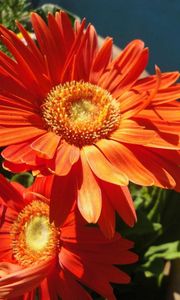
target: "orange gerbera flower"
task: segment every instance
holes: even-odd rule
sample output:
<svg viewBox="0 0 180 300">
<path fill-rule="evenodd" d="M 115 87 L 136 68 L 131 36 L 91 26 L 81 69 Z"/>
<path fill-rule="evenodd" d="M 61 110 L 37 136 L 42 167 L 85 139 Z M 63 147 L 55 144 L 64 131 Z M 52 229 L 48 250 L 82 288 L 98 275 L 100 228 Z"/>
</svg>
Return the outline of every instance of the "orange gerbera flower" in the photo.
<svg viewBox="0 0 180 300">
<path fill-rule="evenodd" d="M 104 297 L 110 300 L 115 299 L 112 288 L 109 282 L 124 283 L 129 283 L 130 277 L 112 265 L 116 264 L 128 264 L 137 261 L 137 255 L 129 251 L 133 243 L 120 237 L 119 233 L 110 241 L 103 236 L 98 228 L 85 227 L 85 222 L 79 213 L 75 210 L 70 213 L 65 223 L 59 229 L 49 222 L 49 200 L 48 200 L 51 184 L 51 178 L 49 177 L 50 185 L 42 179 L 37 179 L 34 187 L 29 190 L 24 189 L 21 185 L 9 183 L 3 176 L 0 176 L 0 299 L 9 299 L 14 298 L 24 295 L 24 297 L 19 299 L 36 299 L 36 290 L 37 286 L 40 299 L 47 300 L 52 300 L 60 298 L 64 300 L 70 300 L 75 298 L 81 300 L 88 300 L 92 299 L 85 289 L 81 286 L 80 282 L 93 289 Z"/>
<path fill-rule="evenodd" d="M 53 190 L 61 187 L 61 191 L 52 193 L 57 196 L 52 204 L 51 217 L 57 224 L 63 221 L 77 196 L 79 211 L 88 222 L 98 222 L 101 213 L 109 218 L 109 227 L 113 227 L 115 208 L 128 225 L 133 225 L 136 218 L 132 202 L 126 186 L 129 180 L 137 184 L 149 186 L 153 185 L 180 190 L 179 162 L 179 118 L 179 103 L 175 101 L 180 95 L 180 84 L 174 84 L 179 77 L 179 72 L 163 73 L 156 67 L 156 74 L 143 79 L 138 79 L 148 62 L 148 50 L 140 40 L 133 40 L 116 58 L 112 60 L 112 38 L 107 38 L 100 49 L 97 44 L 97 35 L 94 28 L 91 24 L 85 29 L 85 21 L 76 22 L 73 29 L 67 16 L 63 11 L 54 16 L 49 13 L 47 26 L 38 14 L 33 13 L 31 18 L 37 41 L 37 45 L 21 25 L 17 24 L 26 42 L 25 44 L 12 32 L 1 26 L 1 38 L 15 59 L 8 58 L 5 54 L 0 53 L 0 146 L 9 146 L 1 153 L 5 159 L 4 167 L 16 172 L 29 169 L 43 171 L 47 170 L 59 176 Z M 64 198 L 66 203 L 61 204 Z"/>
</svg>

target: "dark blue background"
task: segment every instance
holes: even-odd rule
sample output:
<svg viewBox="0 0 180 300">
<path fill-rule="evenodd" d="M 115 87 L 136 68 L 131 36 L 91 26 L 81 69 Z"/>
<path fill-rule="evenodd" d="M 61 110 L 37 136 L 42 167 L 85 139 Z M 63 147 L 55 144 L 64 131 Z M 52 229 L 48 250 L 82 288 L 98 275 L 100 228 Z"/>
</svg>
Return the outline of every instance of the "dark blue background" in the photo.
<svg viewBox="0 0 180 300">
<path fill-rule="evenodd" d="M 171 71 L 180 69 L 180 0 L 57 0 L 51 1 L 33 0 L 33 4 L 37 6 L 46 3 L 55 3 L 71 11 L 81 17 L 86 17 L 88 22 L 90 22 L 95 26 L 98 33 L 103 36 L 112 36 L 117 46 L 124 47 L 130 40 L 137 38 L 144 40 L 146 44 L 150 49 L 150 61 L 148 67 L 149 72 L 153 72 L 155 64 L 159 65 L 162 71 Z"/>
</svg>

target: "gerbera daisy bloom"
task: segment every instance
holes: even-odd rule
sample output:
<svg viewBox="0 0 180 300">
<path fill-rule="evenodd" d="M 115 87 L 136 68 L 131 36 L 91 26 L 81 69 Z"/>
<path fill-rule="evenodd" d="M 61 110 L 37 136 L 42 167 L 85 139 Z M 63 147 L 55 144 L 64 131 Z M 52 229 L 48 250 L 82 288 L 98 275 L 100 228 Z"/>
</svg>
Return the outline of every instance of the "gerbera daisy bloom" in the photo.
<svg viewBox="0 0 180 300">
<path fill-rule="evenodd" d="M 128 250 L 134 246 L 132 242 L 124 239 L 117 233 L 112 240 L 106 239 L 98 228 L 87 227 L 86 223 L 77 210 L 71 212 L 63 225 L 59 229 L 49 222 L 49 195 L 52 179 L 45 180 L 38 178 L 33 188 L 29 190 L 24 188 L 20 184 L 8 182 L 3 176 L 0 176 L 0 299 L 16 299 L 21 295 L 25 296 L 17 299 L 36 299 L 37 288 L 40 299 L 49 300 L 54 300 L 60 298 L 64 300 L 79 299 L 79 300 L 92 299 L 81 283 L 96 291 L 104 297 L 110 300 L 115 299 L 110 282 L 123 283 L 128 283 L 130 279 L 128 275 L 118 269 L 114 264 L 128 264 L 137 261 L 137 255 Z"/>
<path fill-rule="evenodd" d="M 63 222 L 76 199 L 81 214 L 89 222 L 95 223 L 106 215 L 109 223 L 108 228 L 113 228 L 115 209 L 127 224 L 133 226 L 136 217 L 132 201 L 127 186 L 129 181 L 142 185 L 148 186 L 155 185 L 166 188 L 180 189 L 179 163 L 179 108 L 180 104 L 176 100 L 180 95 L 180 84 L 175 83 L 179 76 L 179 72 L 163 73 L 156 67 L 156 74 L 142 79 L 138 79 L 148 63 L 148 50 L 140 39 L 132 41 L 116 58 L 112 59 L 112 38 L 106 38 L 102 46 L 98 48 L 97 37 L 94 27 L 90 24 L 85 30 L 85 21 L 75 23 L 73 28 L 65 12 L 59 12 L 55 16 L 48 14 L 48 25 L 34 12 L 31 17 L 32 23 L 36 37 L 37 45 L 21 25 L 17 25 L 25 40 L 25 44 L 12 32 L 2 26 L 0 30 L 2 42 L 7 46 L 14 59 L 9 58 L 4 54 L 0 53 L 0 146 L 8 146 L 1 152 L 5 160 L 4 166 L 15 172 L 27 170 L 37 170 L 46 175 L 47 171 L 57 175 L 53 189 L 53 201 L 50 212 L 51 218 L 57 225 Z M 106 228 L 105 221 L 99 222 Z"/>
</svg>

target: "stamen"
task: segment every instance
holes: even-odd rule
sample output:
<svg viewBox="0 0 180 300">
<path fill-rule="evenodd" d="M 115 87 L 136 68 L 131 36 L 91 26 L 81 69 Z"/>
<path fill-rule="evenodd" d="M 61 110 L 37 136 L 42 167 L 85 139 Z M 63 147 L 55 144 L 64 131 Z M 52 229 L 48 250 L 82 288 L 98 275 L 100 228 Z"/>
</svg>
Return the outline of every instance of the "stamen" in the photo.
<svg viewBox="0 0 180 300">
<path fill-rule="evenodd" d="M 55 256 L 59 247 L 59 241 L 58 237 L 59 235 L 59 231 L 54 225 L 49 223 L 49 205 L 41 201 L 35 200 L 27 205 L 19 214 L 12 226 L 11 231 L 12 249 L 14 258 L 23 266 L 27 266 L 41 262 Z"/>
<path fill-rule="evenodd" d="M 98 86 L 88 83 L 80 81 L 80 82 L 73 81 L 54 87 L 49 93 L 42 106 L 42 115 L 45 122 L 45 127 L 49 130 L 54 132 L 59 135 L 70 144 L 73 144 L 80 147 L 82 146 L 91 144 L 102 138 L 108 137 L 114 130 L 118 128 L 120 121 L 120 109 L 119 102 L 115 99 L 105 90 Z"/>
</svg>

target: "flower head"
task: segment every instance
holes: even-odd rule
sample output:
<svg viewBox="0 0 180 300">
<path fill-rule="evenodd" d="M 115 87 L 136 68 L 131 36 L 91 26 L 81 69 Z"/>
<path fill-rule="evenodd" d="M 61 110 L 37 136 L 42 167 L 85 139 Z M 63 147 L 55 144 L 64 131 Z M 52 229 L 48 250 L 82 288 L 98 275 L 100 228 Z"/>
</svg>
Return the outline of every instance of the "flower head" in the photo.
<svg viewBox="0 0 180 300">
<path fill-rule="evenodd" d="M 61 190 L 52 202 L 51 217 L 58 224 L 62 223 L 75 199 L 77 199 L 79 209 L 84 218 L 89 222 L 101 222 L 102 228 L 106 226 L 103 216 L 108 212 L 110 223 L 108 228 L 113 227 L 115 209 L 127 223 L 132 226 L 136 218 L 132 202 L 126 186 L 130 180 L 137 184 L 149 186 L 154 185 L 166 188 L 180 189 L 179 164 L 179 118 L 179 104 L 176 100 L 180 95 L 180 84 L 174 82 L 179 78 L 179 72 L 163 73 L 156 67 L 156 74 L 142 79 L 138 79 L 148 63 L 148 50 L 140 40 L 133 40 L 116 58 L 112 59 L 112 38 L 106 38 L 102 47 L 98 47 L 97 36 L 94 27 L 90 24 L 85 30 L 85 21 L 75 23 L 73 29 L 67 15 L 63 11 L 54 16 L 49 13 L 47 25 L 37 14 L 33 13 L 31 18 L 37 41 L 37 45 L 21 25 L 17 24 L 25 40 L 25 44 L 12 32 L 1 26 L 1 38 L 15 59 L 8 58 L 5 54 L 0 53 L 0 137 L 0 146 L 8 146 L 3 150 L 2 154 L 5 159 L 4 167 L 16 172 L 29 169 L 39 171 L 46 175 L 50 172 L 60 177 L 56 180 Z M 56 202 L 60 203 L 66 198 L 63 209 L 57 209 Z M 71 185 L 71 191 L 67 190 Z"/>
<path fill-rule="evenodd" d="M 49 186 L 47 179 L 37 179 L 34 186 L 29 189 L 24 189 L 21 185 L 8 182 L 4 177 L 0 176 L 0 272 L 0 299 L 14 299 L 24 294 L 24 300 L 29 296 L 32 299 L 36 299 L 36 289 L 38 289 L 39 297 L 44 300 L 60 298 L 64 300 L 73 299 L 75 294 L 77 299 L 92 299 L 86 290 L 82 287 L 81 283 L 96 291 L 103 296 L 111 300 L 115 299 L 110 282 L 124 283 L 128 283 L 130 279 L 125 273 L 112 265 L 117 264 L 127 264 L 137 261 L 137 256 L 128 250 L 133 247 L 133 243 L 124 239 L 117 233 L 112 240 L 107 240 L 101 233 L 98 228 L 85 227 L 85 222 L 78 212 L 74 210 L 70 213 L 64 224 L 58 229 L 53 223 L 49 224 L 49 196 L 51 184 L 51 178 L 49 177 Z"/>
</svg>

